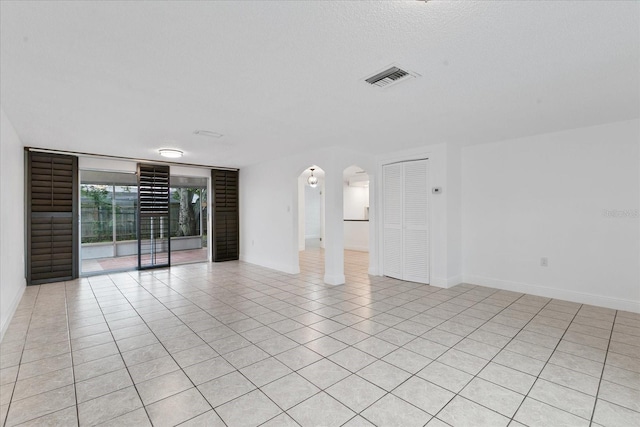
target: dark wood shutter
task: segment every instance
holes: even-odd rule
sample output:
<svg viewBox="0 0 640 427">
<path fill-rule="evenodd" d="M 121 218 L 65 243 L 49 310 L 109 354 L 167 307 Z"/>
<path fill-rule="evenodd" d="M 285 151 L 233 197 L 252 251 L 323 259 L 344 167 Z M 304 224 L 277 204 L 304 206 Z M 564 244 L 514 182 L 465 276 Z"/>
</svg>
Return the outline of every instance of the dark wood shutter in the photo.
<svg viewBox="0 0 640 427">
<path fill-rule="evenodd" d="M 226 261 L 239 259 L 239 233 L 238 170 L 226 170 L 212 169 L 213 208 L 212 211 L 213 230 L 212 241 L 213 245 L 212 252 L 212 258 L 214 262 Z"/>
<path fill-rule="evenodd" d="M 170 192 L 169 181 L 170 171 L 169 166 L 162 165 L 144 164 L 139 163 L 138 168 L 138 269 L 165 267 L 170 266 L 170 213 L 169 202 Z"/>
<path fill-rule="evenodd" d="M 78 228 L 74 219 L 77 218 L 78 182 L 77 157 L 73 156 L 34 152 L 28 152 L 27 171 L 27 283 L 31 285 L 49 282 L 69 280 L 77 277 Z"/>
</svg>

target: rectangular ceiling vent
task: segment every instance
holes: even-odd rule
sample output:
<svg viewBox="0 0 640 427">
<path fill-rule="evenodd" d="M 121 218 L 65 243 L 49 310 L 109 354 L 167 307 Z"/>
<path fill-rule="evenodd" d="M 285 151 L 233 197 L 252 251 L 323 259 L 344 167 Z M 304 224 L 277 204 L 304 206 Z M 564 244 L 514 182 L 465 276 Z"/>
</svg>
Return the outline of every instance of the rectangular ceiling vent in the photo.
<svg viewBox="0 0 640 427">
<path fill-rule="evenodd" d="M 396 66 L 393 66 L 389 68 L 370 77 L 365 79 L 366 82 L 374 86 L 381 87 L 387 87 L 405 80 L 411 77 L 416 77 L 417 74 L 404 70 Z"/>
</svg>

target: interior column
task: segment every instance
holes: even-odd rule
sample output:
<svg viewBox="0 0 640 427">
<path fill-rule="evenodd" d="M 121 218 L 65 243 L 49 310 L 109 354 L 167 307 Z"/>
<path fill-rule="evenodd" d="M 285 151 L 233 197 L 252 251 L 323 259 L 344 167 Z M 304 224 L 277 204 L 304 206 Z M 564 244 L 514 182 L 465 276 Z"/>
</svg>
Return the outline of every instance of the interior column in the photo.
<svg viewBox="0 0 640 427">
<path fill-rule="evenodd" d="M 343 176 L 342 171 L 325 170 L 325 261 L 325 273 L 324 282 L 333 285 L 345 284 L 344 267 L 344 236 L 343 213 Z"/>
</svg>

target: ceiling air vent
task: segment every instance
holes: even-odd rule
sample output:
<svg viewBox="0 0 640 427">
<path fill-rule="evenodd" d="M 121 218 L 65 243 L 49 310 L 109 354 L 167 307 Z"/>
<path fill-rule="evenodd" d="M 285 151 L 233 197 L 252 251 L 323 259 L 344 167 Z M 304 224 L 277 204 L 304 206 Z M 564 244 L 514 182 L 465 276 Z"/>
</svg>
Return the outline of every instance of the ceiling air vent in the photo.
<svg viewBox="0 0 640 427">
<path fill-rule="evenodd" d="M 220 138 L 224 136 L 223 134 L 216 132 L 208 130 L 194 130 L 193 134 L 206 137 L 216 138 Z"/>
<path fill-rule="evenodd" d="M 370 77 L 365 79 L 366 82 L 372 85 L 379 87 L 386 87 L 404 80 L 410 77 L 414 77 L 418 76 L 414 73 L 407 71 L 395 66 L 389 68 Z"/>
</svg>

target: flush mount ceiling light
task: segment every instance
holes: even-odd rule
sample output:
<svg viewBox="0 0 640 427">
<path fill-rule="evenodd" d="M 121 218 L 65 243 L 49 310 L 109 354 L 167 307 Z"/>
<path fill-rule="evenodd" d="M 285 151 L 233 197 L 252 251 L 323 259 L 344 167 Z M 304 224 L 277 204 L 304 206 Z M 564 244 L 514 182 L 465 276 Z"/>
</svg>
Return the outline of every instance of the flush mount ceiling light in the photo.
<svg viewBox="0 0 640 427">
<path fill-rule="evenodd" d="M 220 138 L 224 135 L 222 134 L 217 132 L 206 130 L 194 130 L 193 134 L 201 136 L 209 137 L 214 138 Z"/>
<path fill-rule="evenodd" d="M 312 188 L 318 187 L 317 186 L 318 182 L 318 178 L 313 175 L 313 170 L 314 172 L 315 168 L 310 168 L 311 174 L 308 178 L 307 181 L 308 185 Z"/>
<path fill-rule="evenodd" d="M 173 149 L 159 149 L 158 151 L 161 156 L 169 158 L 179 158 L 183 156 L 183 152 L 181 150 Z"/>
</svg>

